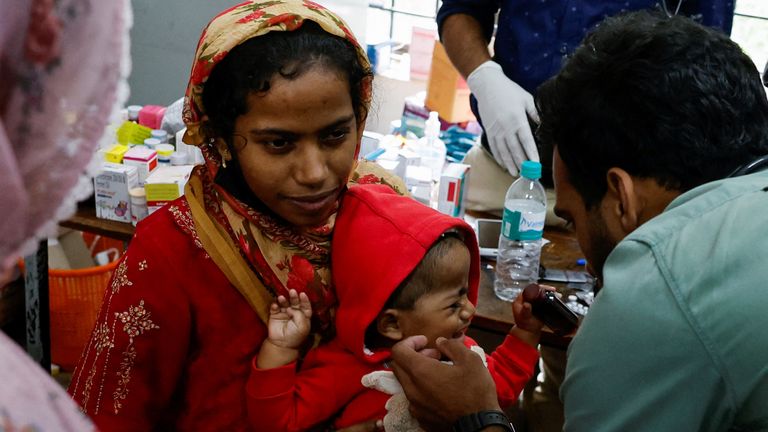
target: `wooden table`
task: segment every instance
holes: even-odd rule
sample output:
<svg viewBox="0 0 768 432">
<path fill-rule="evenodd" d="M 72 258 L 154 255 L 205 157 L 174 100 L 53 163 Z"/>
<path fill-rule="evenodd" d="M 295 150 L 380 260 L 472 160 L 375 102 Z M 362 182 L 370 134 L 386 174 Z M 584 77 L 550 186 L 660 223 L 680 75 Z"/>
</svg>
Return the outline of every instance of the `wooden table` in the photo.
<svg viewBox="0 0 768 432">
<path fill-rule="evenodd" d="M 71 218 L 60 222 L 60 226 L 86 232 L 89 232 L 111 238 L 117 239 L 126 242 L 130 241 L 134 234 L 135 228 L 131 223 L 120 222 L 97 218 L 93 199 L 80 203 L 75 214 Z"/>
<path fill-rule="evenodd" d="M 497 333 L 507 333 L 514 323 L 511 304 L 496 297 L 493 291 L 493 283 L 495 272 L 494 261 L 483 259 L 481 263 L 481 278 L 479 291 L 477 311 L 472 323 L 472 327 Z M 577 265 L 577 260 L 583 257 L 574 233 L 565 230 L 548 228 L 544 233 L 544 238 L 551 241 L 542 248 L 541 262 L 546 268 L 569 270 L 584 270 L 583 266 Z M 546 329 L 542 334 L 541 344 L 563 348 L 570 342 L 570 338 L 558 336 Z M 566 296 L 572 292 L 565 284 L 548 282 L 543 282 L 555 287 Z"/>
<path fill-rule="evenodd" d="M 493 283 L 495 271 L 494 266 L 495 262 L 491 260 L 482 260 L 481 265 L 481 278 L 477 311 L 472 323 L 472 327 L 490 332 L 504 334 L 513 326 L 514 320 L 510 303 L 498 299 L 493 292 Z M 583 266 L 576 265 L 577 260 L 583 257 L 574 233 L 565 230 L 548 228 L 544 233 L 544 237 L 551 241 L 542 248 L 542 264 L 548 268 L 568 270 L 583 270 Z M 94 233 L 127 242 L 132 238 L 135 228 L 131 224 L 99 219 L 95 215 L 95 208 L 92 202 L 87 201 L 80 204 L 75 215 L 66 221 L 61 222 L 61 226 Z M 566 347 L 571 339 L 558 336 L 546 329 L 542 336 L 542 344 L 558 347 Z M 553 286 L 566 296 L 572 292 L 563 284 L 546 282 Z"/>
</svg>

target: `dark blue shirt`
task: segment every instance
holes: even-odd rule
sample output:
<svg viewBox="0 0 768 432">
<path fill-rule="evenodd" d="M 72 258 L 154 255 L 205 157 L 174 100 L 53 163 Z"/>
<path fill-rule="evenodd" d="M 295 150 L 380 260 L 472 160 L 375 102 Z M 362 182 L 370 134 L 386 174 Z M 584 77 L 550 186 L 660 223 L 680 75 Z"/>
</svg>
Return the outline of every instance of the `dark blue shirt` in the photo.
<svg viewBox="0 0 768 432">
<path fill-rule="evenodd" d="M 574 51 L 588 31 L 605 18 L 627 11 L 646 9 L 663 9 L 662 0 L 453 0 L 445 0 L 437 15 L 438 28 L 442 31 L 442 24 L 449 15 L 458 13 L 470 15 L 480 23 L 486 38 L 489 42 L 493 32 L 495 13 L 500 10 L 494 48 L 495 54 L 494 58 L 501 66 L 508 77 L 531 93 L 544 81 L 559 71 L 565 57 Z M 726 34 L 730 34 L 734 11 L 734 0 L 666 0 L 666 7 L 672 14 L 680 6 L 679 14 L 692 17 L 702 24 L 722 29 Z"/>
</svg>

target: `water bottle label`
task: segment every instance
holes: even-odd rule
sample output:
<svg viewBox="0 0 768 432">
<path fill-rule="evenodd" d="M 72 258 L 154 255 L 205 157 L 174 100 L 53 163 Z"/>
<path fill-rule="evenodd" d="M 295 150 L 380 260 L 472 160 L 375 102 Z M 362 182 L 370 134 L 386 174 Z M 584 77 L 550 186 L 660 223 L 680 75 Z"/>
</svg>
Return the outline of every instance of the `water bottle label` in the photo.
<svg viewBox="0 0 768 432">
<path fill-rule="evenodd" d="M 546 212 L 524 214 L 518 211 L 513 211 L 505 208 L 503 213 L 502 230 L 502 235 L 508 239 L 517 241 L 526 240 L 537 240 L 542 238 Z"/>
</svg>

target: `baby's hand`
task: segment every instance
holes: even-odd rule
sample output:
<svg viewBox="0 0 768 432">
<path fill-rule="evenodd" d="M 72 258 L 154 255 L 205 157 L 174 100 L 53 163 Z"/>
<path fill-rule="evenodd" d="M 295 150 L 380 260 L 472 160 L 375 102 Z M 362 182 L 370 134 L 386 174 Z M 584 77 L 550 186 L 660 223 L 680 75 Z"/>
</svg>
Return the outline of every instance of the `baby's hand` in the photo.
<svg viewBox="0 0 768 432">
<path fill-rule="evenodd" d="M 512 305 L 513 313 L 516 327 L 536 334 L 540 333 L 544 325 L 541 321 L 532 314 L 532 304 L 523 300 L 523 294 L 521 293 L 515 300 Z M 543 285 L 539 285 L 549 291 L 555 291 L 554 287 Z"/>
<path fill-rule="evenodd" d="M 282 296 L 278 296 L 277 303 L 272 303 L 270 310 L 270 314 L 268 326 L 268 338 L 271 343 L 279 347 L 291 349 L 298 349 L 302 344 L 308 335 L 310 330 L 310 319 L 312 314 L 311 305 L 307 296 L 305 293 L 298 294 L 295 290 L 291 289 L 289 292 L 289 300 Z"/>
</svg>

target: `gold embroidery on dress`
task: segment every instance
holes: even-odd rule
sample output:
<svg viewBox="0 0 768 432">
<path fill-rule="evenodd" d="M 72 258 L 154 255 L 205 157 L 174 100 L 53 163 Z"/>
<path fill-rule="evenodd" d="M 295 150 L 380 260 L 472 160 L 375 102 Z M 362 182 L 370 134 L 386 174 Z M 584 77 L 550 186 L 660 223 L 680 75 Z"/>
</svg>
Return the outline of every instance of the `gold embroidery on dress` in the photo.
<svg viewBox="0 0 768 432">
<path fill-rule="evenodd" d="M 95 348 L 98 354 L 105 349 L 110 349 L 114 347 L 114 344 L 111 337 L 111 333 L 107 323 L 103 323 L 95 329 L 94 332 Z"/>
<path fill-rule="evenodd" d="M 132 282 L 128 279 L 127 274 L 127 259 L 125 259 L 120 262 L 115 272 L 111 286 L 112 292 L 113 295 L 119 292 L 120 289 L 125 286 L 132 286 Z"/>
<path fill-rule="evenodd" d="M 160 328 L 151 319 L 151 313 L 144 308 L 144 300 L 141 299 L 138 306 L 129 306 L 127 311 L 119 313 L 115 313 L 115 322 L 119 321 L 124 324 L 123 329 L 129 337 L 129 342 L 126 349 L 123 353 L 119 369 L 117 375 L 119 378 L 116 389 L 113 393 L 113 403 L 114 413 L 117 414 L 122 407 L 122 401 L 126 399 L 129 391 L 128 387 L 131 377 L 131 372 L 137 355 L 134 344 L 134 338 L 139 336 L 147 331 Z"/>
<path fill-rule="evenodd" d="M 119 378 L 116 390 L 113 393 L 113 403 L 114 413 L 117 414 L 122 407 L 122 401 L 126 399 L 128 392 L 127 386 L 130 381 L 130 372 L 136 358 L 136 351 L 134 346 L 131 343 L 123 354 L 119 370 L 117 374 Z"/>
<path fill-rule="evenodd" d="M 160 328 L 151 321 L 150 314 L 144 307 L 144 300 L 141 300 L 138 306 L 129 306 L 128 311 L 120 313 L 115 313 L 116 318 L 120 320 L 124 324 L 123 329 L 129 336 L 129 344 L 133 344 L 133 338 L 140 335 L 145 331 Z"/>
<path fill-rule="evenodd" d="M 81 392 L 83 412 L 88 412 L 88 405 L 98 370 L 97 365 L 102 355 L 104 355 L 104 362 L 93 414 L 99 414 L 101 401 L 110 364 L 111 350 L 115 347 L 116 327 L 118 322 L 123 325 L 123 329 L 129 337 L 129 342 L 123 354 L 118 374 L 119 380 L 114 394 L 116 413 L 122 406 L 120 401 L 124 399 L 128 392 L 127 385 L 130 380 L 130 371 L 136 356 L 133 342 L 135 337 L 149 330 L 159 328 L 151 321 L 149 312 L 145 309 L 143 300 L 136 306 L 130 306 L 126 312 L 111 314 L 111 302 L 113 298 L 122 288 L 134 285 L 128 278 L 128 258 L 125 258 L 117 267 L 109 290 L 104 301 L 104 317 L 113 317 L 111 325 L 107 322 L 97 323 L 84 355 L 87 360 L 89 353 L 93 353 L 92 367 L 88 370 L 83 362 L 83 369 L 77 376 L 73 392 L 77 392 L 82 375 L 87 369 L 88 374 Z M 149 267 L 145 258 L 137 264 L 140 271 Z"/>
<path fill-rule="evenodd" d="M 106 355 L 104 367 L 105 372 L 108 365 L 109 354 L 114 345 L 114 322 L 111 330 L 106 322 L 96 326 L 87 346 L 84 351 L 84 358 L 86 360 L 94 347 L 96 352 L 92 362 L 92 366 L 88 371 L 88 375 L 81 393 L 83 397 L 82 404 L 83 411 L 87 412 L 88 404 L 97 370 L 96 366 L 101 355 L 102 351 L 106 350 Z M 128 262 L 128 258 L 124 258 L 120 263 L 116 269 L 112 279 L 110 291 L 107 294 L 102 307 L 105 312 L 105 317 L 110 317 L 109 313 L 113 296 L 120 291 L 122 287 L 134 285 L 127 277 Z M 98 414 L 104 385 L 105 373 L 103 373 L 99 388 L 94 414 Z M 73 394 L 77 392 L 82 374 L 88 369 L 84 368 L 86 364 L 84 359 L 82 371 L 78 371 Z"/>
<path fill-rule="evenodd" d="M 169 209 L 175 222 L 182 230 L 182 231 L 191 236 L 195 245 L 201 250 L 205 250 L 198 236 L 189 208 L 185 206 L 184 210 L 175 205 L 169 206 Z"/>
<path fill-rule="evenodd" d="M 105 322 L 95 328 L 91 339 L 95 342 L 96 358 L 99 356 L 104 349 L 108 350 L 114 347 L 114 344 L 110 334 L 111 334 L 109 327 Z M 90 371 L 85 383 L 84 388 L 82 393 L 84 397 L 83 402 L 83 406 L 87 406 L 89 399 L 91 390 L 95 376 L 96 369 L 94 366 Z"/>
</svg>

